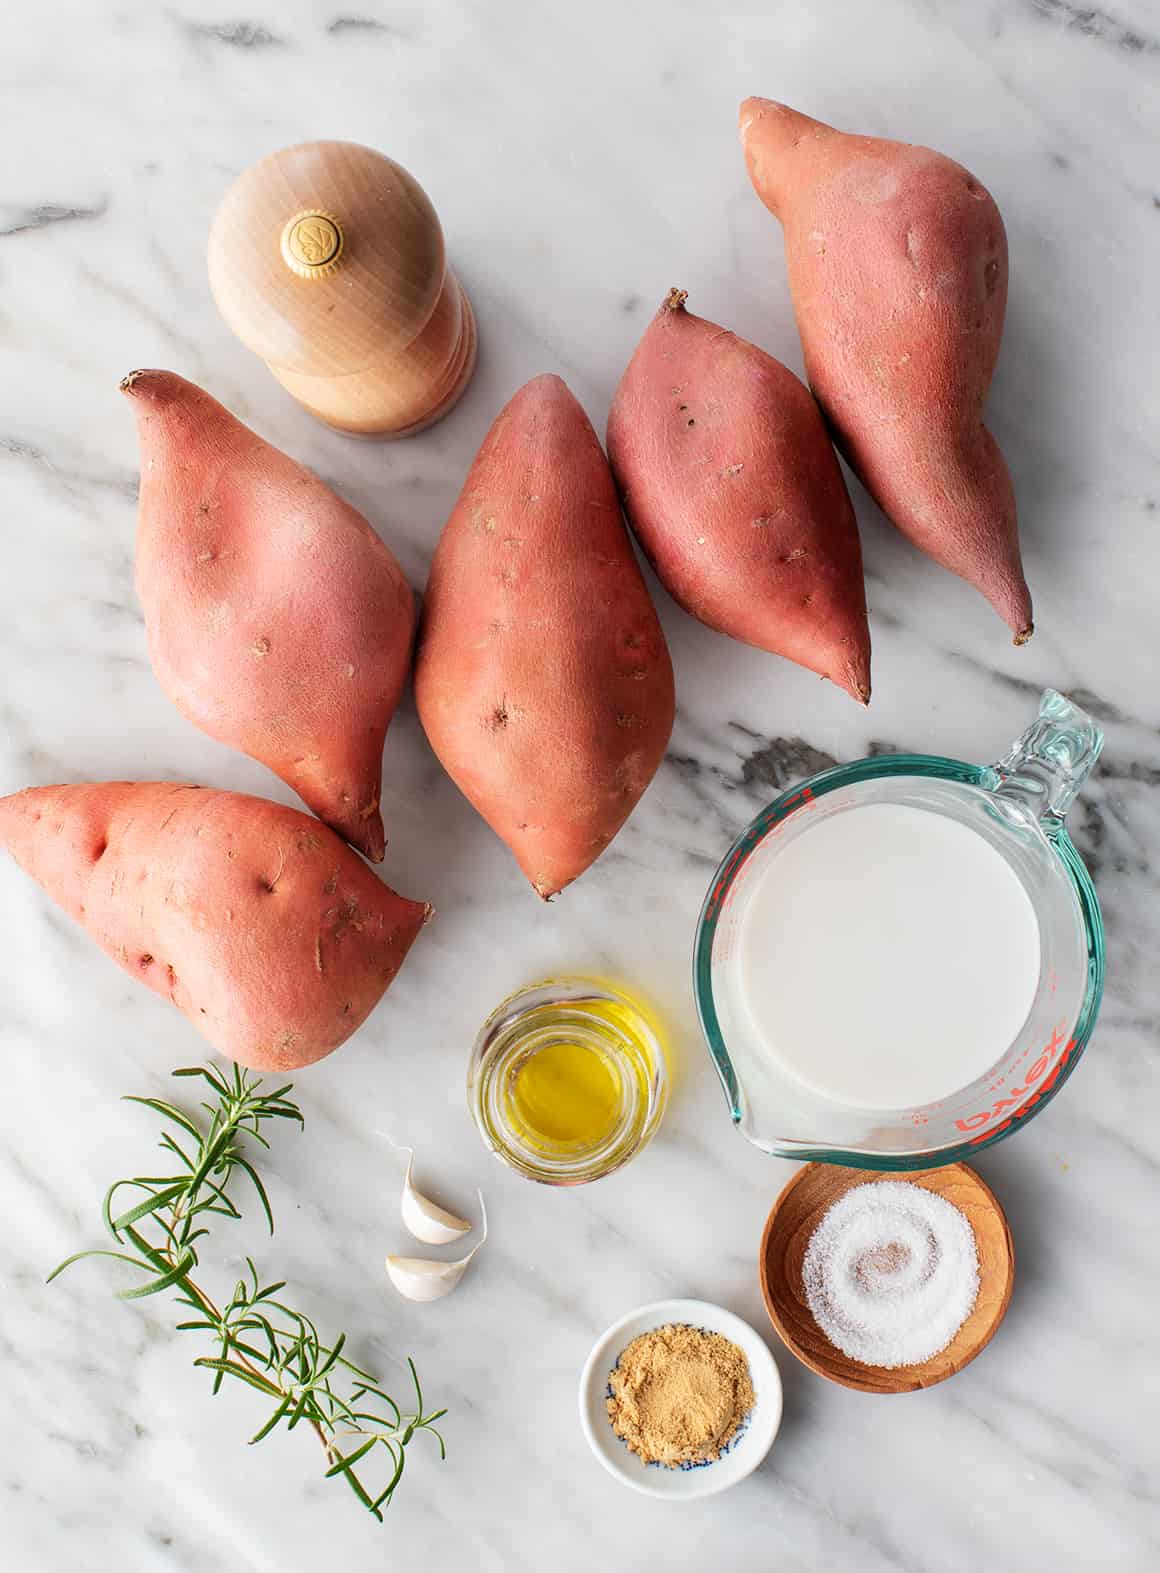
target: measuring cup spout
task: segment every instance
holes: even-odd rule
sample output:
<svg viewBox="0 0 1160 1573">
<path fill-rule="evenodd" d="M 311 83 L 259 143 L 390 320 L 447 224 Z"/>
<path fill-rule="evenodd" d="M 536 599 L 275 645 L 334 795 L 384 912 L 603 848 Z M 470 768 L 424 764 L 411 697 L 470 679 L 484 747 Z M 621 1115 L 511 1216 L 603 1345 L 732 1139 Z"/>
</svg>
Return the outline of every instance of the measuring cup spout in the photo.
<svg viewBox="0 0 1160 1573">
<path fill-rule="evenodd" d="M 1103 733 L 1092 717 L 1054 689 L 1046 689 L 1042 695 L 1038 718 L 993 768 L 999 780 L 998 795 L 1017 800 L 1039 820 L 1057 824 L 1062 823 L 1074 799 L 1098 759 L 1104 740 Z"/>
</svg>

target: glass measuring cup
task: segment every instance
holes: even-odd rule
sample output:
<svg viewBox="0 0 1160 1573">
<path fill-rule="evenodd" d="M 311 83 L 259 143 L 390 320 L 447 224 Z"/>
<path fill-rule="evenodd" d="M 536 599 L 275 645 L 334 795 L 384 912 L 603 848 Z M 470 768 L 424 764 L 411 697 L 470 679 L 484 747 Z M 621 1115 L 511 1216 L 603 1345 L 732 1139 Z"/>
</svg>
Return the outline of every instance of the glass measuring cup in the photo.
<svg viewBox="0 0 1160 1573">
<path fill-rule="evenodd" d="M 932 755 L 889 755 L 821 771 L 772 802 L 738 838 L 717 871 L 701 911 L 695 943 L 694 986 L 700 1022 L 736 1126 L 751 1142 L 774 1155 L 882 1170 L 919 1170 L 969 1157 L 1018 1129 L 1054 1096 L 1074 1069 L 1092 1032 L 1101 999 L 1104 973 L 1104 934 L 1100 908 L 1089 876 L 1067 833 L 1064 817 L 1102 749 L 1103 733 L 1091 718 L 1055 690 L 1045 691 L 1036 720 L 997 764 L 981 766 Z M 899 1109 L 862 1109 L 824 1098 L 794 1077 L 763 1049 L 748 1019 L 740 982 L 739 939 L 749 899 L 782 849 L 824 817 L 872 803 L 901 804 L 951 817 L 981 835 L 1001 854 L 1020 880 L 1035 910 L 1040 936 L 1040 975 L 1028 1016 L 1007 1050 L 983 1076 L 935 1103 Z"/>
</svg>

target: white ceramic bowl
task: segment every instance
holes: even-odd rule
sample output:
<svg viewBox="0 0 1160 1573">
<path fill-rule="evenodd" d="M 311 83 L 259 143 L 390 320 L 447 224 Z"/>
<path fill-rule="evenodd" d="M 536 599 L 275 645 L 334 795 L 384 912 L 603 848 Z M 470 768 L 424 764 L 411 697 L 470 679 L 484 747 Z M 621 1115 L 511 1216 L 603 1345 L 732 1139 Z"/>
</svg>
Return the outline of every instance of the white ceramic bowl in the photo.
<svg viewBox="0 0 1160 1573">
<path fill-rule="evenodd" d="M 643 1306 L 617 1321 L 599 1338 L 586 1362 L 580 1379 L 579 1406 L 581 1427 L 596 1458 L 620 1481 L 643 1494 L 671 1500 L 690 1500 L 722 1492 L 752 1474 L 767 1455 L 779 1428 L 782 1411 L 782 1387 L 777 1367 L 765 1342 L 745 1321 L 721 1307 L 695 1299 L 671 1299 Z M 725 1452 L 715 1461 L 684 1470 L 644 1464 L 614 1432 L 606 1408 L 609 1378 L 622 1352 L 634 1338 L 669 1323 L 686 1324 L 725 1336 L 745 1352 L 757 1401 L 745 1426 Z"/>
</svg>

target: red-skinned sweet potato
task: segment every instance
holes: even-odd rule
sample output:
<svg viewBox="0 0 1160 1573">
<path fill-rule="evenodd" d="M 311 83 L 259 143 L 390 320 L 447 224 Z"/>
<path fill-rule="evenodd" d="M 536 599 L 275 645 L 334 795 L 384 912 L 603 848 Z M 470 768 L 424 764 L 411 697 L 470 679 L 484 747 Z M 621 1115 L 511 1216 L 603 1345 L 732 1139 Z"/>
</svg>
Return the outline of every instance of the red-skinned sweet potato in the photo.
<svg viewBox="0 0 1160 1573">
<path fill-rule="evenodd" d="M 260 760 L 282 778 L 320 818 L 376 862 L 383 857 L 384 835 L 379 806 L 384 737 L 406 680 L 415 624 L 414 597 L 397 561 L 361 514 L 334 494 L 318 477 L 257 436 L 200 388 L 166 371 L 136 371 L 120 384 L 137 414 L 142 460 L 136 575 L 153 665 L 161 686 L 184 716 L 211 736 Z"/>
<path fill-rule="evenodd" d="M 253 797 L 170 783 L 108 783 L 34 788 L 0 799 L 0 844 L 127 972 L 175 1004 L 219 1051 L 254 1069 L 283 1071 L 311 1064 L 337 1048 L 365 1020 L 392 981 L 431 909 L 394 893 L 329 828 L 297 810 Z"/>
<path fill-rule="evenodd" d="M 981 416 L 1000 345 L 1007 291 L 1007 248 L 1003 223 L 992 197 L 967 170 L 932 149 L 843 133 L 773 101 L 752 97 L 741 105 L 741 137 L 756 193 L 783 224 L 790 285 L 810 383 L 849 462 L 886 514 L 917 547 L 982 591 L 1022 644 L 1032 633 L 1032 606 L 1021 564 L 1013 489 L 1003 457 Z"/>
<path fill-rule="evenodd" d="M 422 616 L 415 679 L 418 710 L 431 745 L 454 781 L 512 851 L 538 894 L 548 899 L 588 868 L 621 827 L 663 759 L 674 715 L 673 674 L 665 641 L 624 526 L 612 478 L 595 433 L 576 400 L 558 376 L 540 376 L 521 389 L 501 412 L 478 454 L 435 553 Z"/>
<path fill-rule="evenodd" d="M 870 647 L 860 545 L 853 509 L 819 411 L 810 393 L 788 369 L 754 345 L 684 309 L 685 292 L 672 290 L 646 331 L 615 393 L 607 429 L 608 454 L 630 524 L 663 584 L 687 612 L 727 635 L 789 658 L 837 683 L 864 704 L 870 694 Z"/>
</svg>

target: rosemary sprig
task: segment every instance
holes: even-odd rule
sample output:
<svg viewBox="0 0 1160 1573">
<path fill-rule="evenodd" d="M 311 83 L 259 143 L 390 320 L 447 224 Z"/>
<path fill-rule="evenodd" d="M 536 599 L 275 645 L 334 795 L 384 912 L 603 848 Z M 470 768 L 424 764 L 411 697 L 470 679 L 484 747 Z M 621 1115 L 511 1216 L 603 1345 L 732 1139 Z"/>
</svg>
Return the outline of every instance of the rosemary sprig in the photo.
<svg viewBox="0 0 1160 1573">
<path fill-rule="evenodd" d="M 287 1098 L 289 1083 L 267 1094 L 258 1080 L 236 1065 L 229 1073 L 210 1066 L 178 1069 L 174 1076 L 204 1078 L 217 1100 L 199 1104 L 209 1123 L 159 1098 L 129 1097 L 179 1128 L 180 1136 L 164 1129 L 159 1144 L 180 1166 L 175 1174 L 118 1180 L 107 1190 L 102 1211 L 106 1227 L 122 1250 L 92 1249 L 72 1254 L 51 1273 L 48 1282 L 79 1259 L 102 1256 L 125 1262 L 146 1273 L 143 1282 L 118 1292 L 121 1298 L 140 1299 L 170 1288 L 194 1316 L 177 1324 L 179 1330 L 205 1332 L 215 1341 L 216 1353 L 193 1361 L 214 1373 L 212 1392 L 216 1394 L 227 1376 L 246 1383 L 274 1402 L 272 1412 L 250 1441 L 255 1444 L 280 1426 L 309 1425 L 321 1442 L 327 1461 L 326 1477 L 343 1476 L 360 1501 L 380 1522 L 403 1475 L 407 1448 L 418 1431 L 431 1432 L 444 1458 L 445 1443 L 435 1424 L 447 1410 L 427 1414 L 414 1362 L 407 1359 L 414 1390 L 414 1409 L 407 1415 L 374 1378 L 344 1355 L 346 1334 L 326 1345 L 312 1320 L 278 1298 L 285 1282 L 262 1284 L 255 1263 L 246 1256 L 247 1272 L 221 1310 L 192 1277 L 212 1214 L 240 1220 L 241 1213 L 228 1188 L 240 1171 L 252 1183 L 272 1235 L 274 1222 L 269 1199 L 256 1168 L 239 1148 L 243 1138 L 270 1147 L 261 1126 L 277 1118 L 303 1122 L 299 1108 Z M 354 1470 L 378 1450 L 385 1452 L 386 1484 L 372 1490 Z M 138 1194 L 120 1211 L 113 1205 L 124 1190 Z"/>
</svg>

